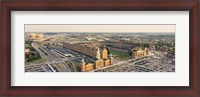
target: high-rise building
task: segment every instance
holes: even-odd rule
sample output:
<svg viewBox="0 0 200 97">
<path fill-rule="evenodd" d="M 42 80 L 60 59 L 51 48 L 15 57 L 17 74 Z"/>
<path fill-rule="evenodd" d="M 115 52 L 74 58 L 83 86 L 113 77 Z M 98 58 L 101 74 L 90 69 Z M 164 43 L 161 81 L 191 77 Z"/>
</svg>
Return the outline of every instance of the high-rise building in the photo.
<svg viewBox="0 0 200 97">
<path fill-rule="evenodd" d="M 105 47 L 104 45 L 102 52 L 101 56 L 102 54 L 102 59 L 107 59 L 108 57 L 108 51 Z"/>
<path fill-rule="evenodd" d="M 100 51 L 98 47 L 97 49 L 96 58 L 99 59 L 101 59 Z"/>
</svg>

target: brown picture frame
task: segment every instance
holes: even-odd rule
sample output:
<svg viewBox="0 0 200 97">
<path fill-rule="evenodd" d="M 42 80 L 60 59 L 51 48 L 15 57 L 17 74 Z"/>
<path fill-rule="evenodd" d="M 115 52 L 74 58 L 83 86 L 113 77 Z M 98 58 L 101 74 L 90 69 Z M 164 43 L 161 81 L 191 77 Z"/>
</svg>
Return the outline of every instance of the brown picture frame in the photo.
<svg viewBox="0 0 200 97">
<path fill-rule="evenodd" d="M 125 96 L 130 97 L 128 96 L 141 97 L 200 97 L 200 76 L 199 53 L 199 35 L 200 28 L 199 23 L 199 8 L 200 0 L 83 0 L 24 0 L 2 0 L 1 3 L 1 23 L 0 30 L 1 28 L 0 36 L 0 40 L 1 46 L 0 50 L 1 57 L 0 55 L 1 75 L 1 84 L 0 89 L 1 87 L 0 97 L 24 97 L 28 96 L 35 97 L 56 97 L 60 96 L 67 97 L 65 96 L 73 97 L 71 96 L 82 97 L 95 96 L 108 97 L 113 96 L 118 97 Z M 189 67 L 190 77 L 189 75 L 190 81 L 189 86 L 62 86 L 11 86 L 11 47 L 12 49 L 11 42 L 11 11 L 189 11 L 190 21 L 189 20 L 190 46 L 190 62 Z"/>
</svg>

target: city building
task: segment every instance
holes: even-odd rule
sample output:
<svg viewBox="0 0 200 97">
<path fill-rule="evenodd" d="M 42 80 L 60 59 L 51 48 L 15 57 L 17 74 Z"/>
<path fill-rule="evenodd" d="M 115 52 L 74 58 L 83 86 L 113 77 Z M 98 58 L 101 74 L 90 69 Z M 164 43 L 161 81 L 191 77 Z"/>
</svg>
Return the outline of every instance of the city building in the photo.
<svg viewBox="0 0 200 97">
<path fill-rule="evenodd" d="M 27 58 L 30 54 L 30 49 L 25 49 L 25 55 Z"/>
<path fill-rule="evenodd" d="M 89 47 L 89 46 L 76 43 L 72 43 L 74 42 L 70 43 L 65 43 L 64 42 L 63 47 L 73 50 L 77 52 L 79 52 L 86 55 L 93 57 L 96 57 L 97 53 L 97 50 L 100 48 L 96 47 Z"/>
<path fill-rule="evenodd" d="M 101 56 L 102 54 L 101 58 L 103 59 L 107 59 L 108 57 L 108 51 L 105 47 L 105 45 L 102 51 L 102 52 Z"/>
<path fill-rule="evenodd" d="M 110 65 L 111 64 L 111 60 L 109 59 L 105 59 L 104 64 L 106 66 Z"/>
<path fill-rule="evenodd" d="M 84 60 L 85 59 L 82 59 L 81 70 L 83 72 L 88 72 L 93 70 L 94 66 L 93 65 L 95 64 L 90 63 L 86 64 Z"/>
<path fill-rule="evenodd" d="M 146 47 L 143 49 L 140 47 L 134 47 L 132 50 L 132 57 L 135 58 L 136 58 L 148 55 L 148 49 Z"/>
<path fill-rule="evenodd" d="M 81 53 L 95 58 L 95 61 L 92 63 L 86 63 L 83 58 L 83 61 L 82 59 L 81 70 L 82 72 L 86 72 L 91 71 L 95 69 L 99 69 L 112 64 L 113 62 L 113 60 L 112 55 L 108 56 L 108 51 L 106 47 L 105 46 L 101 49 L 98 47 L 91 47 L 90 45 L 90 47 L 84 44 L 70 43 L 64 43 L 63 46 L 64 47 L 68 49 L 70 49 Z"/>
<path fill-rule="evenodd" d="M 27 37 L 30 39 L 43 39 L 43 34 L 36 34 L 32 33 Z"/>
<path fill-rule="evenodd" d="M 99 69 L 103 67 L 104 67 L 104 61 L 101 59 L 99 59 L 95 61 L 95 69 Z"/>
</svg>

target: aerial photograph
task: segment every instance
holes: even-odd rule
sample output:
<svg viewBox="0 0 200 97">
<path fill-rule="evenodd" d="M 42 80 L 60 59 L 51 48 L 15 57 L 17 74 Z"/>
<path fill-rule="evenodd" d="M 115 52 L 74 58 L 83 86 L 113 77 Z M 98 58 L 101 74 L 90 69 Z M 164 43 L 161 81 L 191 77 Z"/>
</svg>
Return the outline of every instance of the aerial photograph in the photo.
<svg viewBox="0 0 200 97">
<path fill-rule="evenodd" d="M 25 25 L 24 38 L 24 54 L 25 64 L 24 68 L 25 72 L 134 72 L 175 72 L 175 41 L 176 25 L 136 25 L 138 24 L 130 25 L 114 25 L 110 24 L 92 25 L 79 24 L 79 25 L 74 24 L 70 25 L 63 25 L 56 24 L 54 25 L 30 24 Z"/>
</svg>

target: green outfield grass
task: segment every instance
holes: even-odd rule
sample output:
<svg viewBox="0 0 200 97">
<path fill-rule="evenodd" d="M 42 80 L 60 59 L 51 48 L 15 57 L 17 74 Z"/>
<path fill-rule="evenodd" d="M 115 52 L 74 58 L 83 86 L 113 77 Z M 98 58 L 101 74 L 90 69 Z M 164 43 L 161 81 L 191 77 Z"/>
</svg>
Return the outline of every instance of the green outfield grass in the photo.
<svg viewBox="0 0 200 97">
<path fill-rule="evenodd" d="M 123 60 L 127 60 L 131 58 L 131 56 L 123 52 L 118 51 L 110 50 L 110 52 L 112 55 L 117 57 L 118 59 Z"/>
</svg>

